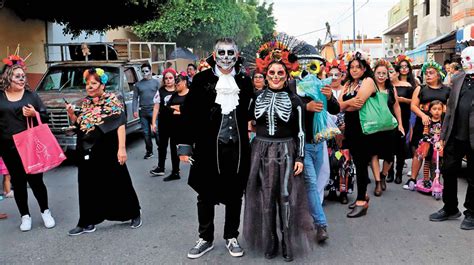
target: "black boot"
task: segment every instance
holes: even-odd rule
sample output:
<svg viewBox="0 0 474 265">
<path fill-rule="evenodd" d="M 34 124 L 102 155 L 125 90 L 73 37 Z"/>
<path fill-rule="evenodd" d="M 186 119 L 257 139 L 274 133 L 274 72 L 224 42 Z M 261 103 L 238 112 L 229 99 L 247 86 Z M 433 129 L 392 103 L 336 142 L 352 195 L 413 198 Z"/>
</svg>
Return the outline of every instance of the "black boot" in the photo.
<svg viewBox="0 0 474 265">
<path fill-rule="evenodd" d="M 395 177 L 394 183 L 399 184 L 403 183 L 402 182 L 402 172 L 399 173 L 398 170 Z"/>
<path fill-rule="evenodd" d="M 284 259 L 284 261 L 289 262 L 293 261 L 293 254 L 291 248 L 292 247 L 287 247 L 286 242 L 285 244 L 285 239 L 282 239 L 281 245 L 282 247 L 282 255 Z M 285 238 L 285 235 L 281 236 L 284 238 Z"/>
<path fill-rule="evenodd" d="M 390 169 L 386 178 L 386 182 L 389 183 L 393 182 L 394 180 L 394 173 L 393 164 L 390 168 Z"/>
<path fill-rule="evenodd" d="M 348 204 L 348 200 L 347 193 L 345 192 L 341 192 L 339 197 L 341 204 Z"/>
<path fill-rule="evenodd" d="M 325 198 L 325 200 L 332 201 L 337 201 L 338 199 L 338 197 L 335 189 L 333 189 L 335 190 L 331 189 L 328 194 Z"/>
<path fill-rule="evenodd" d="M 386 189 L 386 182 L 387 176 L 385 175 L 381 172 L 380 173 L 381 183 L 381 187 L 382 191 L 385 191 Z"/>
<path fill-rule="evenodd" d="M 266 252 L 265 253 L 265 258 L 268 259 L 272 259 L 277 256 L 278 252 L 278 247 L 279 249 L 278 242 L 278 237 L 276 234 L 271 236 L 271 242 L 268 243 Z"/>
</svg>

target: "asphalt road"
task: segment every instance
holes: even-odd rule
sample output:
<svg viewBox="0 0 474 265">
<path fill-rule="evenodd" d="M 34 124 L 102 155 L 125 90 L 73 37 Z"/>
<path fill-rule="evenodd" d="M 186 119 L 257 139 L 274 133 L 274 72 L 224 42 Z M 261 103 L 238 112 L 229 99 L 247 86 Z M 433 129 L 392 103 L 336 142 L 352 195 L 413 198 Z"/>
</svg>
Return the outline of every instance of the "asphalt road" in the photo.
<svg viewBox="0 0 474 265">
<path fill-rule="evenodd" d="M 108 222 L 98 225 L 96 232 L 75 237 L 68 236 L 67 232 L 77 224 L 78 214 L 77 169 L 70 165 L 64 165 L 45 174 L 45 181 L 48 188 L 50 208 L 57 223 L 55 228 L 48 230 L 43 225 L 38 206 L 31 192 L 29 201 L 33 222 L 33 230 L 24 233 L 19 230 L 20 218 L 13 198 L 0 201 L 0 212 L 7 212 L 10 218 L 0 221 L 0 264 L 225 264 L 285 264 L 280 256 L 270 261 L 263 258 L 263 254 L 247 249 L 245 241 L 241 238 L 241 243 L 247 252 L 243 258 L 234 258 L 229 255 L 222 240 L 223 224 L 223 208 L 219 205 L 216 215 L 215 249 L 198 259 L 192 261 L 185 256 L 198 238 L 197 228 L 196 193 L 187 184 L 188 166 L 181 166 L 182 179 L 170 182 L 163 182 L 161 177 L 150 177 L 148 171 L 156 165 L 156 157 L 144 161 L 144 143 L 138 136 L 131 136 L 128 148 L 129 159 L 127 163 L 143 210 L 143 227 L 131 230 L 128 223 Z M 459 228 L 462 219 L 438 223 L 428 222 L 428 215 L 442 207 L 442 203 L 428 196 L 404 190 L 398 185 L 392 183 L 380 199 L 371 195 L 370 207 L 367 216 L 355 219 L 346 218 L 347 206 L 327 201 L 325 208 L 329 224 L 328 230 L 330 238 L 327 243 L 321 246 L 315 245 L 314 250 L 303 257 L 296 257 L 293 264 L 474 264 L 474 231 L 464 231 Z M 459 185 L 461 211 L 466 189 L 466 181 L 461 179 Z M 167 174 L 171 166 L 167 160 Z M 368 190 L 373 191 L 373 183 Z"/>
</svg>

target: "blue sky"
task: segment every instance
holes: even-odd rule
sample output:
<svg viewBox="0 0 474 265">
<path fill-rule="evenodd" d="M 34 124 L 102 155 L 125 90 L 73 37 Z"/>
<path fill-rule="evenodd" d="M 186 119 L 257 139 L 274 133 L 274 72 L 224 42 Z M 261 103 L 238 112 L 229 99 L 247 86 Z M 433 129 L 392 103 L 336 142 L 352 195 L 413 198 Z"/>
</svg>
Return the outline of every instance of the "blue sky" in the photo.
<svg viewBox="0 0 474 265">
<path fill-rule="evenodd" d="M 339 35 L 343 38 L 352 38 L 352 0 L 266 0 L 274 3 L 274 14 L 277 21 L 277 30 L 282 31 L 295 36 L 325 28 L 325 22 L 329 21 L 333 35 Z M 356 35 L 358 31 L 362 32 L 370 37 L 381 36 L 383 31 L 388 28 L 388 11 L 400 0 L 355 0 L 356 10 L 359 9 L 356 13 Z M 324 41 L 326 30 L 297 37 L 311 44 L 316 44 L 318 37 Z"/>
</svg>

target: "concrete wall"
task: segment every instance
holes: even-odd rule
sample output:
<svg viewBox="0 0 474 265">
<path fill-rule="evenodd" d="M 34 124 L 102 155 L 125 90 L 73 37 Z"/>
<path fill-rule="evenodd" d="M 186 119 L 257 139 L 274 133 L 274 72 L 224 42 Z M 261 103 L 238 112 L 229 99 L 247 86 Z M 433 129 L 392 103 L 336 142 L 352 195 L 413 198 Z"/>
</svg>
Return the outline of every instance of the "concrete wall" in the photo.
<svg viewBox="0 0 474 265">
<path fill-rule="evenodd" d="M 7 46 L 9 49 L 9 53 L 13 54 L 18 44 L 20 44 L 20 56 L 25 57 L 31 52 L 31 56 L 26 60 L 27 68 L 27 75 L 30 86 L 34 88 L 43 74 L 46 70 L 43 45 L 46 40 L 46 25 L 44 21 L 36 20 L 29 20 L 21 21 L 10 9 L 4 8 L 0 8 L 0 56 L 3 60 L 7 55 Z"/>
<path fill-rule="evenodd" d="M 419 37 L 418 42 L 414 45 L 416 46 L 424 42 L 442 35 L 450 32 L 453 30 L 452 17 L 450 16 L 445 16 L 441 17 L 441 0 L 430 0 L 430 11 L 429 15 L 425 16 L 425 4 L 422 2 L 415 7 L 418 15 L 417 28 L 424 30 L 419 31 Z"/>
<path fill-rule="evenodd" d="M 457 29 L 472 23 L 474 23 L 474 0 L 451 0 L 452 4 L 451 9 L 452 16 L 453 28 Z"/>
</svg>

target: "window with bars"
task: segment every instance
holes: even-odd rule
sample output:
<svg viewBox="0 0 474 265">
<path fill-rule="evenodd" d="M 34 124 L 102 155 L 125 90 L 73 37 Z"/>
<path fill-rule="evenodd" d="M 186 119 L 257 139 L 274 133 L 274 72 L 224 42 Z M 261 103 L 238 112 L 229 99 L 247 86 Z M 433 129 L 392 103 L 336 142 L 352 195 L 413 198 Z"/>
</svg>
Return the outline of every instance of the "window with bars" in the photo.
<svg viewBox="0 0 474 265">
<path fill-rule="evenodd" d="M 440 12 L 441 16 L 450 16 L 451 14 L 451 1 L 449 0 L 441 0 L 441 8 Z"/>
</svg>

